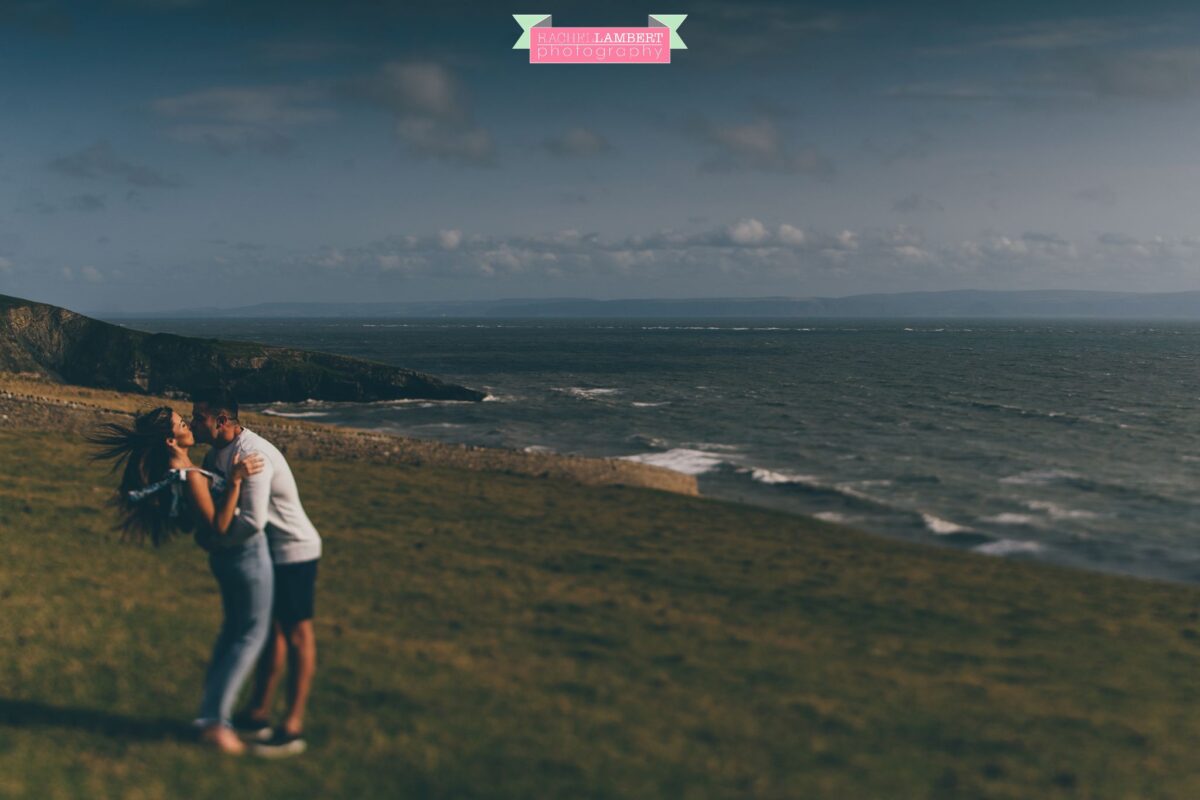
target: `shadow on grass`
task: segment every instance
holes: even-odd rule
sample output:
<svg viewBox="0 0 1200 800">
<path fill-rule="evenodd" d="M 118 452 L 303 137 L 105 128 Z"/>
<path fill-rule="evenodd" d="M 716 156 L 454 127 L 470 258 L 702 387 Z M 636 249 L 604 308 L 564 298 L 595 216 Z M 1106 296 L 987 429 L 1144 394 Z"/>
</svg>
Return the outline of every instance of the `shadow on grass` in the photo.
<svg viewBox="0 0 1200 800">
<path fill-rule="evenodd" d="M 59 707 L 37 701 L 0 699 L 0 727 L 47 727 L 68 728 L 122 739 L 150 741 L 194 739 L 195 735 L 190 725 L 177 719 L 167 718 L 146 718 L 132 717 L 100 710 L 81 708 Z"/>
</svg>

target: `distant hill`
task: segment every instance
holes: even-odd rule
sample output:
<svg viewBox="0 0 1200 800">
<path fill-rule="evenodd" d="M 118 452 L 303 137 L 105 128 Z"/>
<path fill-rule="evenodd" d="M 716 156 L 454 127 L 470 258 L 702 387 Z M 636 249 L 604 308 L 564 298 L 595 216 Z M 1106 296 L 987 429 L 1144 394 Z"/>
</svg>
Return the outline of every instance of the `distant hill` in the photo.
<svg viewBox="0 0 1200 800">
<path fill-rule="evenodd" d="M 755 298 L 652 299 L 597 300 L 570 298 L 451 302 L 298 303 L 268 303 L 227 309 L 201 308 L 134 314 L 104 314 L 109 319 L 168 317 L 176 318 L 395 317 L 619 318 L 808 317 L 885 318 L 908 317 L 1005 318 L 1200 319 L 1200 291 L 1171 293 L 1134 293 L 1052 290 L 1026 291 L 985 291 L 967 290 L 802 298 L 775 297 Z"/>
<path fill-rule="evenodd" d="M 303 401 L 308 398 L 337 401 L 370 401 L 413 398 L 481 401 L 485 394 L 410 370 L 349 357 L 248 343 L 143 333 L 101 321 L 58 307 L 0 295 L 0 371 L 36 374 L 67 383 L 130 392 L 160 394 L 189 393 L 215 385 L 232 390 L 243 402 Z"/>
</svg>

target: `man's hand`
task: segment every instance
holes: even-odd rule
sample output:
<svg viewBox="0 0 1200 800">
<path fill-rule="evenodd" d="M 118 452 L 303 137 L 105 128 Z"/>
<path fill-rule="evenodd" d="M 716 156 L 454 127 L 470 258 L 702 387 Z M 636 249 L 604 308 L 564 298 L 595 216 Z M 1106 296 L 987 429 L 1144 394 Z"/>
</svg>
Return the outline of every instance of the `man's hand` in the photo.
<svg viewBox="0 0 1200 800">
<path fill-rule="evenodd" d="M 230 480 L 234 483 L 240 484 L 244 479 L 252 475 L 262 472 L 264 468 L 264 459 L 259 453 L 250 453 L 245 460 L 241 460 L 241 453 L 236 453 L 232 459 Z"/>
</svg>

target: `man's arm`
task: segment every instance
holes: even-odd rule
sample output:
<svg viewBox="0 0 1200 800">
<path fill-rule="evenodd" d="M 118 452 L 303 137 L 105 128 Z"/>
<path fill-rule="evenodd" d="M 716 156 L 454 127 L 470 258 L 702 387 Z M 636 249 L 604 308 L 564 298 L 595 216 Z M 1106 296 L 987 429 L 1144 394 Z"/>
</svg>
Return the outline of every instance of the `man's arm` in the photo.
<svg viewBox="0 0 1200 800">
<path fill-rule="evenodd" d="M 274 473 L 274 466 L 269 459 L 264 457 L 262 471 L 247 478 L 242 482 L 238 504 L 238 513 L 233 519 L 228 528 L 228 535 L 239 541 L 247 540 L 256 533 L 264 532 L 267 524 L 268 510 Z M 244 453 L 243 458 L 249 457 L 250 453 Z"/>
</svg>

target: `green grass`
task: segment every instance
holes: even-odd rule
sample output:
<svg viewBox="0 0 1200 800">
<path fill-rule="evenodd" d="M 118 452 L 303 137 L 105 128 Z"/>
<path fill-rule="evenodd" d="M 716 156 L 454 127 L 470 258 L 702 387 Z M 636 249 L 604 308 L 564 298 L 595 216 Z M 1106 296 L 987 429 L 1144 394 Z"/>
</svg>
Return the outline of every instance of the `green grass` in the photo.
<svg viewBox="0 0 1200 800">
<path fill-rule="evenodd" d="M 188 742 L 184 725 L 194 712 L 207 652 L 219 621 L 219 600 L 202 552 L 185 539 L 158 551 L 118 542 L 104 501 L 115 480 L 87 462 L 83 446 L 54 433 L 0 433 L 0 797 L 380 797 L 645 798 L 1200 797 L 1200 592 L 1192 589 L 916 547 L 778 513 L 642 490 L 590 488 L 499 474 L 334 462 L 294 463 L 307 509 L 326 538 L 318 595 L 319 670 L 310 715 L 310 753 L 285 764 L 221 758 Z"/>
</svg>

